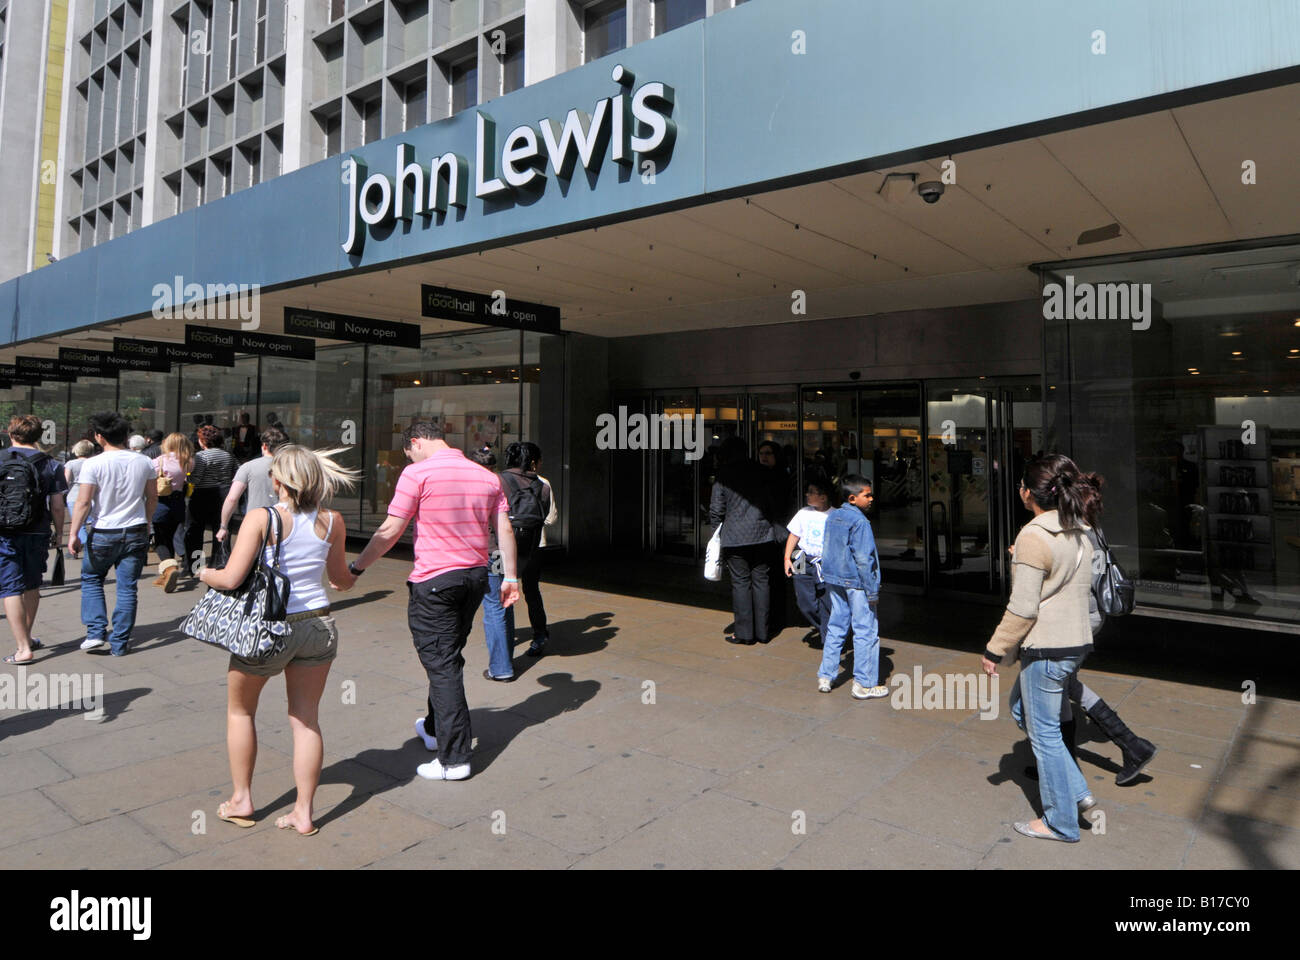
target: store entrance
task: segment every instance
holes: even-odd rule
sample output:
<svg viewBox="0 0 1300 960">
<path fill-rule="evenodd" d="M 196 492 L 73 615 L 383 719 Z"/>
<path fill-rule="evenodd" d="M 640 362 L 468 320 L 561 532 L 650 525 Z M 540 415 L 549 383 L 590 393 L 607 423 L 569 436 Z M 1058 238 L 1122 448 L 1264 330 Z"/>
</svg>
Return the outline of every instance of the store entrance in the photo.
<svg viewBox="0 0 1300 960">
<path fill-rule="evenodd" d="M 1041 386 L 1037 378 L 986 379 L 926 383 L 927 442 L 926 447 L 928 532 L 927 585 L 930 589 L 1001 599 L 1009 589 L 1010 562 L 1008 550 L 1022 525 L 1030 519 L 1017 494 L 1025 462 L 1042 447 Z"/>
</svg>

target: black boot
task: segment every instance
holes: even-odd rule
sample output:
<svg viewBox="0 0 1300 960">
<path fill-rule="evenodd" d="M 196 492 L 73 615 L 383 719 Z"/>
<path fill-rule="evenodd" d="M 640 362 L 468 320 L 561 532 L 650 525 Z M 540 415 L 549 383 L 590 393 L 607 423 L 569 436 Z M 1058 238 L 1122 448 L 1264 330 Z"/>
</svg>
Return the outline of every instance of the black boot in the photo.
<svg viewBox="0 0 1300 960">
<path fill-rule="evenodd" d="M 1116 783 L 1123 786 L 1134 780 L 1155 755 L 1157 749 L 1155 745 L 1133 733 L 1104 701 L 1099 700 L 1087 712 L 1089 716 L 1109 739 L 1121 748 L 1123 760 L 1123 768 L 1116 776 Z"/>
<path fill-rule="evenodd" d="M 1076 729 L 1076 721 L 1072 719 L 1061 723 L 1062 738 L 1066 749 L 1072 760 L 1077 764 L 1077 758 L 1075 745 Z M 1029 765 L 1024 770 L 1025 775 L 1032 780 L 1038 780 L 1038 773 L 1036 765 Z"/>
</svg>

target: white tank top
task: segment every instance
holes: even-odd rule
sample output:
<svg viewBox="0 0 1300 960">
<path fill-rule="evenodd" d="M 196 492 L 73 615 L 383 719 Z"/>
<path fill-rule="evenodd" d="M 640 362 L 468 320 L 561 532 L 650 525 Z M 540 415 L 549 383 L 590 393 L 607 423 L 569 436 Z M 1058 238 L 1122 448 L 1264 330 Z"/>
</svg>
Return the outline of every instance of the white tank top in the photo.
<svg viewBox="0 0 1300 960">
<path fill-rule="evenodd" d="M 322 582 L 329 548 L 328 538 L 332 522 L 332 514 L 326 532 L 326 540 L 319 539 L 314 530 L 317 517 L 317 510 L 305 513 L 292 514 L 292 529 L 281 545 L 280 570 L 289 578 L 291 586 L 287 612 L 291 614 L 328 607 L 329 601 Z M 268 546 L 266 558 L 268 563 L 274 558 L 274 544 Z"/>
</svg>

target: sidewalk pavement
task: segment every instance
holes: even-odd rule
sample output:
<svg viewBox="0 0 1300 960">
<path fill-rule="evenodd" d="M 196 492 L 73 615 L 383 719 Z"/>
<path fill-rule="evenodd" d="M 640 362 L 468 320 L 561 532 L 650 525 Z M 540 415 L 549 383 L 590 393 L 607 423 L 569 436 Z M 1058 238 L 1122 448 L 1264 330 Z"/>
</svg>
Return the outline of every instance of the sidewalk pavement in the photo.
<svg viewBox="0 0 1300 960">
<path fill-rule="evenodd" d="M 1015 667 L 1003 669 L 998 718 L 981 720 L 976 710 L 902 710 L 888 700 L 853 701 L 847 680 L 828 696 L 816 692 L 818 653 L 801 644 L 804 628 L 788 628 L 767 646 L 737 647 L 722 642 L 728 613 L 571 586 L 543 585 L 553 635 L 547 657 L 525 657 L 529 630 L 520 628 L 514 684 L 490 683 L 480 617 L 466 650 L 466 685 L 476 743 L 473 777 L 464 782 L 425 782 L 414 769 L 429 758 L 411 727 L 425 709 L 426 683 L 406 629 L 406 562 L 384 559 L 334 604 L 342 643 L 320 708 L 326 761 L 315 804 L 320 834 L 307 840 L 273 828 L 274 818 L 290 809 L 294 795 L 283 679 L 267 684 L 258 718 L 260 745 L 253 791 L 259 825 L 244 831 L 215 818 L 230 788 L 225 742 L 225 655 L 178 633 L 177 626 L 203 588 L 166 595 L 142 579 L 140 615 L 130 656 L 82 653 L 76 560 L 69 563 L 67 587 L 47 589 L 35 630 L 47 647 L 25 674 L 102 673 L 105 695 L 102 720 L 53 709 L 0 711 L 0 868 L 712 868 L 1018 868 L 1300 868 L 1300 703 L 1263 695 L 1244 705 L 1242 692 L 1086 669 L 1083 676 L 1159 754 L 1134 786 L 1116 787 L 1119 752 L 1093 725 L 1080 723 L 1080 761 L 1103 815 L 1075 846 L 1029 840 L 1013 833 L 1012 822 L 1033 819 L 1038 789 L 1020 772 L 1031 757 L 1005 706 Z M 881 676 L 978 671 L 976 653 L 921 643 L 887 616 Z"/>
</svg>

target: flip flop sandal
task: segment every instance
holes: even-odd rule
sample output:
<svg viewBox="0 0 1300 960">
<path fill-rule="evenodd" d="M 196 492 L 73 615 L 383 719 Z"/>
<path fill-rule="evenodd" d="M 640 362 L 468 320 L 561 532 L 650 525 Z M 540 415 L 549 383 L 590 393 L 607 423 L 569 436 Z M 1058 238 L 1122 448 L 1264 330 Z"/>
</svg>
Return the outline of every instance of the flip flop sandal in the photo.
<svg viewBox="0 0 1300 960">
<path fill-rule="evenodd" d="M 229 816 L 224 813 L 228 802 L 223 802 L 218 809 L 218 819 L 229 822 L 241 828 L 250 828 L 256 825 L 256 821 L 243 817 Z"/>
<path fill-rule="evenodd" d="M 34 662 L 36 658 L 32 657 L 24 660 L 17 660 L 16 655 L 8 655 L 3 658 L 3 662 L 9 664 L 21 665 Z"/>
<path fill-rule="evenodd" d="M 1028 837 L 1038 839 L 1052 840 L 1060 842 L 1071 843 L 1079 843 L 1079 838 L 1071 839 L 1058 835 L 1049 826 L 1047 834 L 1031 830 L 1029 822 L 1018 822 L 1013 825 L 1016 832 Z"/>
<path fill-rule="evenodd" d="M 319 826 L 314 826 L 312 830 L 306 833 L 297 830 L 295 826 L 288 821 L 287 814 L 277 819 L 276 824 L 277 828 L 282 830 L 286 829 L 290 829 L 299 836 L 304 837 L 309 837 L 319 833 Z"/>
</svg>

